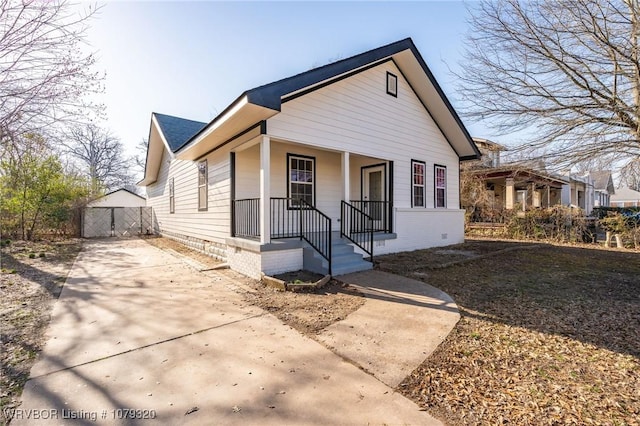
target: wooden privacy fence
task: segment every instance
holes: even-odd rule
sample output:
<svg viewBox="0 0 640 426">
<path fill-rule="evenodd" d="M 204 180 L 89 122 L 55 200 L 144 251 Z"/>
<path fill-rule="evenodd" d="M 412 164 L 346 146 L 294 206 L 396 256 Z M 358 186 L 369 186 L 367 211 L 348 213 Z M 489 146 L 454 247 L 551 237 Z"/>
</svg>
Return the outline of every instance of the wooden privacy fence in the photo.
<svg viewBox="0 0 640 426">
<path fill-rule="evenodd" d="M 158 225 L 152 207 L 88 207 L 83 210 L 82 219 L 82 237 L 86 238 L 105 237 L 122 237 L 133 236 L 141 234 L 155 234 L 158 230 Z"/>
</svg>

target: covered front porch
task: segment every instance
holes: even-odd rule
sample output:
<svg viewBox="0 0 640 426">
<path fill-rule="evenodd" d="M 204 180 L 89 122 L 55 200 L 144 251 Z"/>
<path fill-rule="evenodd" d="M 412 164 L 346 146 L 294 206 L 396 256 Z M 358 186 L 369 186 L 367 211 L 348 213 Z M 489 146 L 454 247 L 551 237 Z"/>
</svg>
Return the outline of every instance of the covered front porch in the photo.
<svg viewBox="0 0 640 426">
<path fill-rule="evenodd" d="M 355 265 L 355 256 L 372 260 L 375 239 L 393 238 L 393 162 L 356 153 L 327 150 L 261 135 L 250 143 L 239 147 L 232 153 L 231 206 L 232 211 L 231 236 L 226 245 L 257 251 L 283 254 L 296 248 L 311 249 L 323 259 L 319 268 L 330 274 L 336 272 L 336 261 L 348 260 Z M 300 258 L 305 269 L 312 263 L 308 249 L 303 253 L 289 253 L 294 257 Z M 355 249 L 345 248 L 345 244 L 353 245 Z"/>
<path fill-rule="evenodd" d="M 511 209 L 528 210 L 534 208 L 547 208 L 561 203 L 561 197 L 562 185 L 566 183 L 558 178 L 545 174 L 528 170 L 499 170 L 501 171 L 484 172 L 483 176 L 489 196 L 493 203 L 490 207 L 497 209 Z"/>
</svg>

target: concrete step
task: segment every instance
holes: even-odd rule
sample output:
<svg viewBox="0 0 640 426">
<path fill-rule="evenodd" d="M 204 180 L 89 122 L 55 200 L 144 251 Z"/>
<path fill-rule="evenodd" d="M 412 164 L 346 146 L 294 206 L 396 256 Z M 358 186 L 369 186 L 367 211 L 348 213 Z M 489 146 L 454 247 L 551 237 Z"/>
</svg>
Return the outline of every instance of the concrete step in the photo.
<svg viewBox="0 0 640 426">
<path fill-rule="evenodd" d="M 332 275 L 340 275 L 360 271 L 369 270 L 373 267 L 372 263 L 364 260 L 362 255 L 355 252 L 353 246 L 345 239 L 339 238 L 339 235 L 332 235 Z M 311 247 L 304 248 L 304 268 L 310 271 L 320 273 L 327 273 L 328 269 L 328 261 Z"/>
<path fill-rule="evenodd" d="M 338 265 L 332 265 L 332 276 L 338 276 L 355 272 L 365 271 L 366 270 L 370 270 L 373 268 L 373 264 L 369 262 L 363 260 L 360 262 L 354 263 L 350 263 Z"/>
</svg>

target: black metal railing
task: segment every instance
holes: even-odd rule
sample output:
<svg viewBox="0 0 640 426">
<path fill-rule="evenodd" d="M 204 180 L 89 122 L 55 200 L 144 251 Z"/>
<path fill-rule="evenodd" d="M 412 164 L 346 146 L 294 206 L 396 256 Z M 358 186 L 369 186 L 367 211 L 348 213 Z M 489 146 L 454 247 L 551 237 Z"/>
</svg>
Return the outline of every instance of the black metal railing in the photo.
<svg viewBox="0 0 640 426">
<path fill-rule="evenodd" d="M 232 200 L 232 216 L 233 220 L 232 227 L 232 236 L 237 237 L 256 239 L 260 237 L 260 198 L 253 198 L 249 199 Z"/>
<path fill-rule="evenodd" d="M 347 202 L 341 200 L 341 236 L 348 239 L 370 256 L 370 261 L 373 262 L 373 219 L 366 213 Z"/>
<path fill-rule="evenodd" d="M 271 198 L 271 239 L 292 238 L 300 238 L 300 213 L 296 202 L 295 206 L 292 199 L 288 198 Z"/>
<path fill-rule="evenodd" d="M 388 201 L 375 201 L 351 200 L 350 204 L 359 210 L 371 217 L 372 221 L 372 228 L 373 232 L 381 232 L 390 233 L 392 232 L 391 223 L 391 218 L 392 204 Z"/>
<path fill-rule="evenodd" d="M 332 275 L 331 246 L 332 248 L 331 233 L 332 222 L 330 218 L 314 207 L 303 200 L 297 200 L 298 209 L 300 216 L 299 222 L 300 224 L 300 237 L 304 240 L 316 250 L 321 256 L 327 260 L 328 264 L 328 274 Z"/>
<path fill-rule="evenodd" d="M 328 263 L 328 273 L 331 274 L 331 219 L 323 213 L 303 200 L 287 198 L 270 198 L 271 234 L 271 239 L 296 238 L 303 239 L 321 255 Z M 235 200 L 232 203 L 232 235 L 236 237 L 259 239 L 260 235 L 260 198 Z"/>
</svg>

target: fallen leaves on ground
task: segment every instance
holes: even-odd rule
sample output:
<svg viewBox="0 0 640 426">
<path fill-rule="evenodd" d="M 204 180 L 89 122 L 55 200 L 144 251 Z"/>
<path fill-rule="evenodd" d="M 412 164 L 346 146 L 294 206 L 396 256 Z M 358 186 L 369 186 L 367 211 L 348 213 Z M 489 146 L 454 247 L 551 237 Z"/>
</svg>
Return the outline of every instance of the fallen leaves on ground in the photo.
<svg viewBox="0 0 640 426">
<path fill-rule="evenodd" d="M 513 250 L 442 269 L 431 269 L 433 262 L 443 261 L 433 254 L 436 249 L 379 257 L 381 268 L 422 280 L 447 292 L 458 304 L 462 318 L 454 330 L 427 360 L 399 385 L 398 390 L 448 423 L 469 425 L 484 424 L 542 425 L 568 424 L 639 425 L 640 415 L 640 254 L 547 245 L 526 250 Z M 454 249 L 473 251 L 483 242 L 458 245 Z"/>
</svg>

